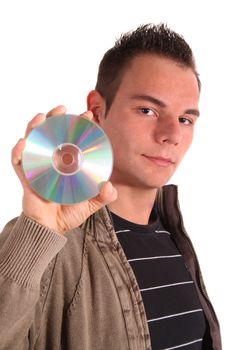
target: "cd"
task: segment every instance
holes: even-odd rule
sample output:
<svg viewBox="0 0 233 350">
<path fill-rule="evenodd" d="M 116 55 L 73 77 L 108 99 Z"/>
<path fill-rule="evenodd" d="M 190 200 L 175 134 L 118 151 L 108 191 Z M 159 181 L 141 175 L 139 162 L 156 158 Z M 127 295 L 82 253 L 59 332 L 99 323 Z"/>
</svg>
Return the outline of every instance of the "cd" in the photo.
<svg viewBox="0 0 233 350">
<path fill-rule="evenodd" d="M 112 148 L 109 139 L 102 129 L 96 123 L 80 116 L 68 114 L 60 116 L 52 116 L 48 118 L 42 123 L 31 131 L 26 140 L 25 148 L 22 154 L 22 167 L 27 181 L 31 187 L 38 195 L 47 200 L 62 204 L 72 204 L 81 202 L 89 199 L 97 195 L 100 190 L 101 183 L 108 180 L 112 172 L 113 160 Z"/>
</svg>

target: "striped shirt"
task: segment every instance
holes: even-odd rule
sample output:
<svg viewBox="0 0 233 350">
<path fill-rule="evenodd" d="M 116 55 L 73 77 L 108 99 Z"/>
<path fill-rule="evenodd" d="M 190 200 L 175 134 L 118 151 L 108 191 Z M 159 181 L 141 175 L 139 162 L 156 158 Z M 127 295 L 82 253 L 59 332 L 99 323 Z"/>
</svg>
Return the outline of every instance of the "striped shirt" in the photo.
<svg viewBox="0 0 233 350">
<path fill-rule="evenodd" d="M 112 213 L 112 217 L 117 237 L 133 270 L 140 289 L 146 313 L 151 340 L 153 350 L 167 350 L 171 349 L 192 350 L 201 350 L 206 326 L 203 311 L 192 279 L 186 267 L 183 259 L 172 238 L 172 234 L 164 229 L 158 218 L 154 224 L 148 225 L 140 225 L 127 221 Z"/>
</svg>

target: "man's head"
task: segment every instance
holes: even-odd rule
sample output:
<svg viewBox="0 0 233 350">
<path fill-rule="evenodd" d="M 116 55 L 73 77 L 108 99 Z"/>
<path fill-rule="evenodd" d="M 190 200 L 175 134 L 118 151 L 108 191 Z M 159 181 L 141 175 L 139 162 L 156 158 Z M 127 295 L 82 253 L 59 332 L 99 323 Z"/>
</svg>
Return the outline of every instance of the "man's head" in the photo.
<svg viewBox="0 0 233 350">
<path fill-rule="evenodd" d="M 108 136 L 112 144 L 114 156 L 114 166 L 111 180 L 115 184 L 152 190 L 163 186 L 173 174 L 192 141 L 194 126 L 198 116 L 198 107 L 200 84 L 196 71 L 193 56 L 189 47 L 182 38 L 162 25 L 160 26 L 147 26 L 141 27 L 134 32 L 125 36 L 105 55 L 101 64 L 96 90 L 90 92 L 88 96 L 88 109 L 92 111 L 96 122 L 101 126 Z"/>
<path fill-rule="evenodd" d="M 133 58 L 139 55 L 146 54 L 156 54 L 163 57 L 171 59 L 182 66 L 191 68 L 196 76 L 198 82 L 199 90 L 201 85 L 196 68 L 194 57 L 191 49 L 182 36 L 171 30 L 164 24 L 156 25 L 147 24 L 139 27 L 135 30 L 122 35 L 119 40 L 117 40 L 114 46 L 106 52 L 100 63 L 96 86 L 96 90 L 104 97 L 106 104 L 106 112 L 108 111 L 122 80 L 123 75 Z"/>
</svg>

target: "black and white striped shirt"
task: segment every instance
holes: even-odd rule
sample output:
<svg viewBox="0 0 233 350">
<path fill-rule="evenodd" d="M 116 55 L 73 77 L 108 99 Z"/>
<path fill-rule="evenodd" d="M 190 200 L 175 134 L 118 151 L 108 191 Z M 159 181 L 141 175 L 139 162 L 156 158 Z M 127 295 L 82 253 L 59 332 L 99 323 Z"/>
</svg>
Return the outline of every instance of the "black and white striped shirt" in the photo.
<svg viewBox="0 0 233 350">
<path fill-rule="evenodd" d="M 129 222 L 112 213 L 113 223 L 120 243 L 131 266 L 138 282 L 145 308 L 151 339 L 153 350 L 175 349 L 190 350 L 201 350 L 206 326 L 203 311 L 196 290 L 195 286 L 186 267 L 182 257 L 175 244 L 170 233 L 164 230 L 158 218 L 154 224 L 148 225 L 140 225 Z"/>
</svg>

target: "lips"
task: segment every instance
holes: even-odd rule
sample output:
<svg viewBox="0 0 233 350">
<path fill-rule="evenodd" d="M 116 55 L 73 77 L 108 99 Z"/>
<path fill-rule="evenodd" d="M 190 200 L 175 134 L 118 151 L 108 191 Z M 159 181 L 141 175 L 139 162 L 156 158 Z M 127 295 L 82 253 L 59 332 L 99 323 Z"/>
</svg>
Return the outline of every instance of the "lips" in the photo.
<svg viewBox="0 0 233 350">
<path fill-rule="evenodd" d="M 157 156 L 156 157 L 152 156 L 143 155 L 145 158 L 152 162 L 156 165 L 162 167 L 168 167 L 174 165 L 175 163 L 172 158 Z"/>
</svg>

